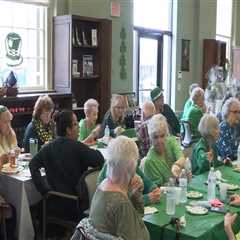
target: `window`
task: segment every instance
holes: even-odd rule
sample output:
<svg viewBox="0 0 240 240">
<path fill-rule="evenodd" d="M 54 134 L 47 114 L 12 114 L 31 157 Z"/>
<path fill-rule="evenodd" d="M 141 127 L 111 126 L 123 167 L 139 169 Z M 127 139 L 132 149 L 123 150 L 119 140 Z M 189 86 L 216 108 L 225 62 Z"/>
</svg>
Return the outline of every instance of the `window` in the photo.
<svg viewBox="0 0 240 240">
<path fill-rule="evenodd" d="M 170 96 L 170 71 L 171 45 L 172 35 L 171 31 L 172 27 L 172 0 L 163 0 L 159 1 L 155 0 L 134 0 L 134 47 L 133 58 L 134 69 L 133 73 L 134 79 L 134 90 L 136 91 L 139 105 L 141 106 L 144 101 L 150 99 L 150 91 L 157 86 L 163 87 L 167 102 L 169 102 Z"/>
<path fill-rule="evenodd" d="M 25 1 L 25 3 L 20 3 L 13 1 L 4 1 L 0 0 L 0 81 L 4 82 L 11 71 L 14 73 L 17 79 L 17 84 L 21 91 L 26 90 L 43 90 L 47 89 L 47 75 L 48 71 L 47 64 L 48 60 L 47 51 L 48 46 L 47 19 L 48 14 L 47 1 Z M 29 2 L 35 2 L 33 4 Z"/>
<path fill-rule="evenodd" d="M 230 61 L 231 57 L 231 43 L 232 23 L 232 0 L 217 0 L 217 15 L 216 34 L 216 39 L 221 41 L 226 42 L 226 56 Z"/>
</svg>

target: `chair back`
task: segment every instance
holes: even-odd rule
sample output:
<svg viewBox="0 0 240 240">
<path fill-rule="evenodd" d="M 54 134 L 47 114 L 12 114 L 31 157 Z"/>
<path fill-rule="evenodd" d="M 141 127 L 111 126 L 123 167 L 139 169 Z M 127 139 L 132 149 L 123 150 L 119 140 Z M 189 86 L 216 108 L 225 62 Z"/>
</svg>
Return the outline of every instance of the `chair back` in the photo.
<svg viewBox="0 0 240 240">
<path fill-rule="evenodd" d="M 185 148 L 189 147 L 192 144 L 193 140 L 192 142 L 193 137 L 192 134 L 192 130 L 191 125 L 189 121 L 182 120 L 180 123 L 181 127 L 181 145 Z"/>
</svg>

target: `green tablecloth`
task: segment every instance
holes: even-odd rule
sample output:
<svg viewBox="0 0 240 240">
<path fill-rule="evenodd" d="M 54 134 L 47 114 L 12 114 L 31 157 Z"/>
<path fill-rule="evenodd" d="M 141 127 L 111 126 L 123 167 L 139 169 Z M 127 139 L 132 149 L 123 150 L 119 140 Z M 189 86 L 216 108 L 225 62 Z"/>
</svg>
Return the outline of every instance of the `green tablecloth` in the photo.
<svg viewBox="0 0 240 240">
<path fill-rule="evenodd" d="M 191 215 L 186 212 L 184 204 L 180 204 L 176 206 L 176 212 L 175 216 L 178 217 L 185 215 L 187 223 L 186 227 L 181 229 L 180 238 L 182 240 L 188 240 L 193 239 L 206 240 L 210 239 L 217 240 L 223 240 L 227 239 L 226 235 L 224 231 L 224 215 L 220 213 L 210 212 L 206 215 L 198 216 Z M 163 230 L 162 226 L 169 222 L 172 216 L 166 215 L 165 211 L 166 207 L 165 202 L 165 196 L 162 196 L 159 204 L 152 205 L 157 208 L 158 208 L 159 212 L 151 215 L 147 215 L 144 217 L 144 221 L 150 233 L 151 240 L 160 240 L 162 231 Z M 207 186 L 203 183 L 207 181 L 208 172 L 194 177 L 188 187 L 190 189 L 196 190 L 202 192 L 204 196 L 203 200 L 206 200 L 207 194 Z M 240 173 L 234 172 L 231 167 L 222 166 L 217 168 L 222 172 L 222 177 L 228 180 L 229 183 L 240 184 Z M 163 237 L 162 239 L 170 240 L 175 238 L 176 233 L 175 228 L 171 226 L 164 227 Z M 231 212 L 236 212 L 240 213 L 240 207 L 231 207 L 228 205 L 224 206 Z M 240 230 L 240 218 L 238 217 L 234 228 L 237 232 L 237 229 Z M 235 193 L 240 193 L 238 189 Z"/>
</svg>

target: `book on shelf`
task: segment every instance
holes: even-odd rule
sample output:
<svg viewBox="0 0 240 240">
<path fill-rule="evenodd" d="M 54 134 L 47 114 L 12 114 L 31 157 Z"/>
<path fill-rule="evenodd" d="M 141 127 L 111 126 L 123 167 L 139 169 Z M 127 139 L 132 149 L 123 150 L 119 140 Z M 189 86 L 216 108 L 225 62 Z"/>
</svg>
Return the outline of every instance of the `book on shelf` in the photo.
<svg viewBox="0 0 240 240">
<path fill-rule="evenodd" d="M 98 45 L 97 40 L 97 29 L 92 29 L 91 32 L 92 47 L 93 46 L 97 46 Z"/>
<path fill-rule="evenodd" d="M 83 76 L 92 76 L 93 74 L 93 55 L 83 55 Z"/>
<path fill-rule="evenodd" d="M 77 59 L 73 59 L 72 62 L 72 73 L 73 77 L 80 77 L 80 72 L 78 72 L 78 60 Z"/>
<path fill-rule="evenodd" d="M 82 35 L 83 43 L 84 46 L 89 46 L 89 43 L 88 43 L 86 35 L 84 31 L 82 31 Z"/>
</svg>

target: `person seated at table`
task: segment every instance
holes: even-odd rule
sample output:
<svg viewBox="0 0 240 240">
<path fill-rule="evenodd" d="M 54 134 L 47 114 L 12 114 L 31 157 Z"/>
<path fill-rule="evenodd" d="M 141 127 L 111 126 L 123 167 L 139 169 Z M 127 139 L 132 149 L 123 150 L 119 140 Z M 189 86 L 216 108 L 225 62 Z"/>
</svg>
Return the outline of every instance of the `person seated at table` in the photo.
<svg viewBox="0 0 240 240">
<path fill-rule="evenodd" d="M 227 92 L 224 97 L 222 102 L 220 111 L 217 113 L 217 119 L 218 117 L 220 124 L 223 120 L 222 113 L 223 106 L 228 99 L 234 96 L 232 94 L 231 92 Z"/>
<path fill-rule="evenodd" d="M 240 121 L 240 102 L 235 98 L 231 98 L 227 100 L 223 106 L 222 111 L 223 120 L 220 124 L 219 126 L 220 130 L 220 136 L 216 143 L 217 143 L 218 153 L 222 158 L 224 160 L 236 160 L 237 158 L 237 153 L 238 143 L 234 133 L 235 129 L 235 128 Z"/>
<path fill-rule="evenodd" d="M 138 148 L 134 141 L 124 136 L 120 136 L 111 141 L 108 147 L 107 168 L 106 178 L 98 187 L 93 197 L 90 209 L 89 219 L 94 228 L 101 233 L 110 234 L 117 237 L 121 237 L 121 239 L 131 239 L 146 240 L 151 239 L 142 219 L 144 211 L 142 199 L 143 184 L 141 178 L 136 173 L 136 169 L 138 157 Z"/>
<path fill-rule="evenodd" d="M 175 175 L 175 172 L 172 172 L 172 168 L 174 164 L 178 164 L 181 169 L 185 166 L 181 163 L 185 163 L 185 158 L 183 157 L 183 153 L 180 146 L 177 141 L 175 136 L 171 136 L 169 133 L 168 125 L 165 117 L 161 114 L 157 114 L 152 117 L 148 129 L 150 138 L 152 143 L 152 147 L 150 148 L 145 160 L 144 169 L 144 174 L 148 177 L 159 186 L 167 182 L 172 175 Z"/>
<path fill-rule="evenodd" d="M 186 102 L 185 102 L 182 116 L 184 116 L 190 107 L 193 103 L 192 98 L 191 100 L 191 95 L 194 89 L 200 86 L 199 85 L 198 83 L 194 83 L 190 85 L 189 88 L 189 97 Z"/>
<path fill-rule="evenodd" d="M 41 146 L 50 141 L 54 138 L 54 131 L 55 125 L 52 119 L 52 115 L 54 107 L 54 104 L 52 100 L 48 95 L 43 95 L 45 96 L 40 96 L 35 103 L 31 121 L 28 125 L 25 131 L 23 142 L 23 145 L 26 152 L 30 152 L 29 146 L 29 142 L 30 138 L 33 138 L 38 140 L 38 150 L 40 150 Z"/>
<path fill-rule="evenodd" d="M 232 213 L 227 213 L 224 218 L 224 226 L 226 234 L 227 234 L 228 240 L 238 240 L 240 237 L 240 233 L 239 233 L 235 235 L 233 231 L 232 226 L 234 224 L 235 220 L 236 219 L 238 214 L 237 213 L 231 214 Z M 235 194 L 231 196 L 230 199 L 229 205 L 236 206 L 240 206 L 240 196 L 236 194 Z"/>
<path fill-rule="evenodd" d="M 171 134 L 176 136 L 180 134 L 180 126 L 179 121 L 175 114 L 171 108 L 168 104 L 164 103 L 164 99 L 163 90 L 162 90 L 158 87 L 157 87 L 153 89 L 150 94 L 152 102 L 154 103 L 156 111 L 156 113 L 160 113 L 165 116 L 166 119 L 169 126 L 169 129 Z"/>
<path fill-rule="evenodd" d="M 200 134 L 198 130 L 198 126 L 199 122 L 205 111 L 204 96 L 204 91 L 202 88 L 198 87 L 192 91 L 191 96 L 192 97 L 190 97 L 193 103 L 185 113 L 183 114 L 182 119 L 189 122 L 191 126 L 192 134 L 196 140 L 197 137 L 198 138 L 200 138 Z"/>
<path fill-rule="evenodd" d="M 103 165 L 104 161 L 102 154 L 98 151 L 90 148 L 84 144 L 78 141 L 79 131 L 79 126 L 76 115 L 71 110 L 64 110 L 54 115 L 54 119 L 56 123 L 56 128 L 57 138 L 42 147 L 38 153 L 34 156 L 29 165 L 30 170 L 34 184 L 39 192 L 44 195 L 51 190 L 69 194 L 77 195 L 77 192 L 75 188 L 82 174 L 90 167 L 100 167 Z M 67 214 L 65 210 L 60 207 L 58 211 L 62 209 L 63 213 L 69 216 L 74 215 L 76 209 L 71 205 L 65 208 L 68 209 Z M 40 168 L 45 168 L 47 182 L 41 176 Z"/>
<path fill-rule="evenodd" d="M 155 203 L 159 202 L 160 198 L 161 191 L 156 184 L 147 177 L 145 175 L 137 165 L 136 170 L 136 174 L 142 178 L 144 188 L 143 191 L 143 199 L 144 205 L 149 205 L 147 204 Z M 105 179 L 106 179 L 107 173 L 107 164 L 105 163 L 99 174 L 97 181 L 98 185 L 99 184 Z"/>
<path fill-rule="evenodd" d="M 100 134 L 100 138 L 104 136 L 104 131 L 107 125 L 109 128 L 111 137 L 115 137 L 119 135 L 124 131 L 125 125 L 125 116 L 126 106 L 124 97 L 122 95 L 114 94 L 112 97 L 111 101 L 110 110 L 108 110 L 104 116 L 101 126 Z"/>
<path fill-rule="evenodd" d="M 192 165 L 192 173 L 195 174 L 200 174 L 204 172 L 209 170 L 211 166 L 215 167 L 222 164 L 222 162 L 218 160 L 218 154 L 216 144 L 216 140 L 218 139 L 219 135 L 219 123 L 218 119 L 214 115 L 206 114 L 201 118 L 199 125 L 198 124 L 198 129 L 201 135 L 200 139 L 195 146 L 191 157 Z"/>
<path fill-rule="evenodd" d="M 151 145 L 149 136 L 148 131 L 148 125 L 151 118 L 155 113 L 156 112 L 154 104 L 150 101 L 145 101 L 142 107 L 142 121 L 138 128 L 137 129 L 137 135 L 139 142 L 139 149 L 141 158 L 146 156 L 147 153 Z"/>
<path fill-rule="evenodd" d="M 84 104 L 84 112 L 86 117 L 85 119 L 81 119 L 79 123 L 79 141 L 81 141 L 85 143 L 90 143 L 94 142 L 97 137 L 98 137 L 100 129 L 100 125 L 98 126 L 97 127 L 96 123 L 98 116 L 98 109 L 99 103 L 94 99 L 88 99 Z"/>
</svg>

